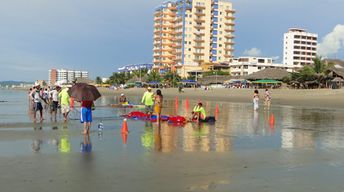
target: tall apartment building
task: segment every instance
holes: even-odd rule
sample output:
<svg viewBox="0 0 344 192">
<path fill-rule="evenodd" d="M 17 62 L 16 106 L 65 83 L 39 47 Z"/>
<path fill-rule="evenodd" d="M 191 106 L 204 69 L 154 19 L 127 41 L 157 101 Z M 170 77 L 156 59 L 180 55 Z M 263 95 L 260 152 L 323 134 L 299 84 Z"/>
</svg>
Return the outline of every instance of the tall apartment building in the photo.
<svg viewBox="0 0 344 192">
<path fill-rule="evenodd" d="M 70 83 L 76 79 L 81 77 L 84 78 L 88 78 L 89 76 L 88 72 L 86 71 L 79 71 L 60 69 L 52 69 L 50 70 L 49 71 L 49 85 L 61 84 L 66 83 Z"/>
<path fill-rule="evenodd" d="M 301 67 L 305 65 L 313 64 L 313 60 L 316 56 L 317 52 L 317 43 L 318 35 L 313 33 L 310 33 L 303 29 L 294 28 L 290 28 L 288 32 L 284 34 L 284 47 L 283 60 L 283 64 L 292 66 L 297 67 Z"/>
<path fill-rule="evenodd" d="M 181 65 L 198 66 L 202 63 L 216 63 L 228 61 L 233 57 L 234 35 L 234 22 L 235 18 L 232 3 L 220 0 L 178 0 L 174 2 L 170 1 L 164 3 L 155 10 L 154 19 L 154 41 L 153 58 L 154 68 L 165 69 L 170 69 L 177 64 Z"/>
</svg>

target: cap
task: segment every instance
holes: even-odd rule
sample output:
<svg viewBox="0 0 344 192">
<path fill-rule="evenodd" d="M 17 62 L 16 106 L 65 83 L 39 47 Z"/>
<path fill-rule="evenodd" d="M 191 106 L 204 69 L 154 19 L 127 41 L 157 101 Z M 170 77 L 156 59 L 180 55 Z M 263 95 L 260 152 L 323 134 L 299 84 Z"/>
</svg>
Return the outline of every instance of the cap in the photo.
<svg viewBox="0 0 344 192">
<path fill-rule="evenodd" d="M 149 87 L 146 89 L 150 90 L 153 88 Z"/>
<path fill-rule="evenodd" d="M 121 96 L 125 96 L 124 95 L 122 92 Z"/>
</svg>

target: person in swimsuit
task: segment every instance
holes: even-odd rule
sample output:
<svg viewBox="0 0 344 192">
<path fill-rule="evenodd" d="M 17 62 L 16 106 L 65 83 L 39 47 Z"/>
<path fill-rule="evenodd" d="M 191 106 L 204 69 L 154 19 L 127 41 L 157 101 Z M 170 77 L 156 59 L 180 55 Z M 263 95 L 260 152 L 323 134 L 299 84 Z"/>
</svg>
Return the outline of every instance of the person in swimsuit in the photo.
<svg viewBox="0 0 344 192">
<path fill-rule="evenodd" d="M 155 114 L 157 115 L 157 119 L 158 123 L 160 121 L 161 109 L 162 109 L 163 95 L 162 96 L 161 90 L 157 90 L 156 93 L 156 94 L 154 98 L 154 108 Z"/>
</svg>

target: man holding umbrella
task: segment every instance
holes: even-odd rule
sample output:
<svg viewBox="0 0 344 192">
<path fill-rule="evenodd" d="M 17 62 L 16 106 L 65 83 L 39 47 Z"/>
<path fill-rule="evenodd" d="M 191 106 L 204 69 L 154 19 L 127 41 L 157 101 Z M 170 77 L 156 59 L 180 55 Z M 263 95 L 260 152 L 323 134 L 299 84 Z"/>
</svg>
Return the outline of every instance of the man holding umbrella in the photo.
<svg viewBox="0 0 344 192">
<path fill-rule="evenodd" d="M 94 105 L 94 101 L 101 97 L 101 95 L 95 86 L 90 85 L 83 83 L 75 83 L 68 92 L 70 96 L 74 98 L 76 101 L 81 102 L 81 119 L 80 119 L 83 124 L 83 134 L 89 134 L 89 131 L 91 126 L 92 118 L 92 106 Z"/>
</svg>

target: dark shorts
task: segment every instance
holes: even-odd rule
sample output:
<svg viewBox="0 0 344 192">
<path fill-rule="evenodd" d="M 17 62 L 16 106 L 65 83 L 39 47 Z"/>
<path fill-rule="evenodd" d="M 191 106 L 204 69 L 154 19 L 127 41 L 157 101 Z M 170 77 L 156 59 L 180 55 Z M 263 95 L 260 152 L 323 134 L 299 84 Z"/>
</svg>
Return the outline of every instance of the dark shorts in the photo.
<svg viewBox="0 0 344 192">
<path fill-rule="evenodd" d="M 58 107 L 58 102 L 57 101 L 53 101 L 51 104 L 51 111 L 57 111 Z"/>
<path fill-rule="evenodd" d="M 34 103 L 34 111 L 39 111 L 43 110 L 42 104 L 40 103 Z"/>
<path fill-rule="evenodd" d="M 148 113 L 153 113 L 153 105 L 146 105 L 145 108 L 145 112 Z"/>
</svg>

